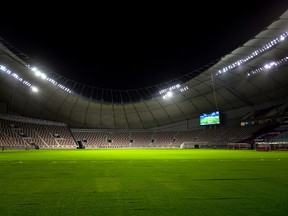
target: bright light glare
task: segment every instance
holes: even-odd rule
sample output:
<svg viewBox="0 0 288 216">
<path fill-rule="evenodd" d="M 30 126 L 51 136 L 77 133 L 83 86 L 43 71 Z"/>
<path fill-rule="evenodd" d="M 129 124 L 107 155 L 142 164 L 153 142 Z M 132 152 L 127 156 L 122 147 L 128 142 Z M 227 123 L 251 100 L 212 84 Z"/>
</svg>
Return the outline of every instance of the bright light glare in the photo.
<svg viewBox="0 0 288 216">
<path fill-rule="evenodd" d="M 32 86 L 31 89 L 32 91 L 37 93 L 38 92 L 38 88 L 34 86 Z"/>
</svg>

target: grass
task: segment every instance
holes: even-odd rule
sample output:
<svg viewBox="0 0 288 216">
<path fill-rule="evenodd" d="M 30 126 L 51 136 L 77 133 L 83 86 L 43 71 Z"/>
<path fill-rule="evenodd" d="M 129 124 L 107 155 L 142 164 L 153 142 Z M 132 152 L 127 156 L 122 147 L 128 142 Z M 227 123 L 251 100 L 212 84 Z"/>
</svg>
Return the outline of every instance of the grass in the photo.
<svg viewBox="0 0 288 216">
<path fill-rule="evenodd" d="M 258 152 L 254 150 L 243 150 L 161 149 L 107 149 L 91 150 L 87 149 L 79 150 L 43 150 L 6 150 L 0 152 L 0 192 L 1 196 L 0 209 L 0 215 L 7 216 L 11 215 L 40 216 L 70 216 L 74 215 L 129 216 L 147 215 L 151 216 L 206 215 L 213 216 L 234 215 L 276 216 L 287 215 L 288 209 L 288 151 Z"/>
</svg>

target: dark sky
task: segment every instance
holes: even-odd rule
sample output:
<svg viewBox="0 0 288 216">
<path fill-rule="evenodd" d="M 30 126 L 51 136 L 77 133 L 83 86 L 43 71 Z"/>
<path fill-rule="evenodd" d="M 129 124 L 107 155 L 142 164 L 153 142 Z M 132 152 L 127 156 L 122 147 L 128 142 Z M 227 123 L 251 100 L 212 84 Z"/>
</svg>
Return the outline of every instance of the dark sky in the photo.
<svg viewBox="0 0 288 216">
<path fill-rule="evenodd" d="M 249 40 L 270 24 L 287 10 L 288 0 L 252 1 L 244 1 L 217 1 L 217 4 L 206 1 L 198 2 L 191 1 L 184 4 L 175 2 L 159 4 L 132 3 L 124 5 L 118 2 L 118 6 L 111 2 L 106 5 L 72 3 L 68 6 L 40 5 L 36 8 L 28 10 L 23 9 L 21 13 L 2 14 L 1 29 L 0 36 L 15 47 L 47 68 L 63 76 L 88 85 L 112 89 L 131 89 L 150 86 L 176 78 L 204 66 L 229 53 Z M 4 18 L 9 16 L 7 22 L 3 22 Z M 18 18 L 11 19 L 11 15 Z"/>
</svg>

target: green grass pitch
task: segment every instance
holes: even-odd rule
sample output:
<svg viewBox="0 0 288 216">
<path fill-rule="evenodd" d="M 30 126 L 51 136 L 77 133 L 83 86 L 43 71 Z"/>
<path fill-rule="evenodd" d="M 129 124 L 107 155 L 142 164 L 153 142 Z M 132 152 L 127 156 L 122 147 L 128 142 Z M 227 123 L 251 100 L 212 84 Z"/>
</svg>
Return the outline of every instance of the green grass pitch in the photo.
<svg viewBox="0 0 288 216">
<path fill-rule="evenodd" d="M 288 151 L 277 151 L 261 152 L 253 150 L 181 149 L 104 149 L 92 150 L 88 149 L 62 150 L 41 150 L 5 150 L 0 152 L 0 192 L 1 196 L 0 209 L 0 215 L 7 216 L 82 216 L 98 215 L 105 216 L 182 216 L 187 215 L 204 216 L 253 216 L 283 216 L 288 214 Z"/>
</svg>

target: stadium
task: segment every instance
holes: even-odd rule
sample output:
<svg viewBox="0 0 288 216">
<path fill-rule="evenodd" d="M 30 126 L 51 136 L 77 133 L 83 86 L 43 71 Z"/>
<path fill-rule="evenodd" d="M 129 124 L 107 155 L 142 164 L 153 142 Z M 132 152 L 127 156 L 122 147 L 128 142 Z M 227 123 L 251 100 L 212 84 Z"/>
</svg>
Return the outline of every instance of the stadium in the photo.
<svg viewBox="0 0 288 216">
<path fill-rule="evenodd" d="M 194 71 L 169 81 L 144 88 L 128 90 L 111 90 L 87 85 L 68 79 L 38 63 L 4 39 L 0 37 L 0 144 L 2 150 L 0 156 L 1 187 L 0 191 L 3 196 L 0 211 L 2 215 L 212 215 L 283 215 L 287 212 L 288 131 L 288 10 L 266 28 L 244 44 L 226 55 Z"/>
</svg>

